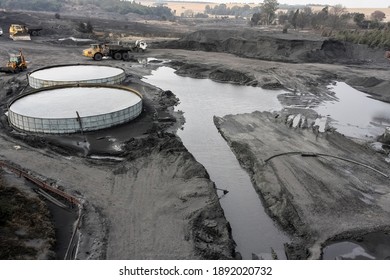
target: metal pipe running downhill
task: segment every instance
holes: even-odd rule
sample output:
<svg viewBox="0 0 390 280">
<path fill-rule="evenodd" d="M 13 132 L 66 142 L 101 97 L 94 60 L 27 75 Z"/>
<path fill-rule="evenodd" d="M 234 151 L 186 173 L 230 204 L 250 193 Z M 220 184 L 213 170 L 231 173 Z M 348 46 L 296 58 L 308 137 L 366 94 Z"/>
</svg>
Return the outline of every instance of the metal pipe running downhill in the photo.
<svg viewBox="0 0 390 280">
<path fill-rule="evenodd" d="M 290 152 L 287 152 L 276 154 L 268 158 L 264 161 L 266 165 L 271 159 L 281 156 L 290 155 L 300 155 L 303 157 L 329 157 L 341 160 L 355 164 L 356 164 L 369 169 L 389 179 L 389 175 L 388 175 L 373 167 L 361 162 L 338 156 L 328 154 L 312 152 L 294 151 Z"/>
</svg>

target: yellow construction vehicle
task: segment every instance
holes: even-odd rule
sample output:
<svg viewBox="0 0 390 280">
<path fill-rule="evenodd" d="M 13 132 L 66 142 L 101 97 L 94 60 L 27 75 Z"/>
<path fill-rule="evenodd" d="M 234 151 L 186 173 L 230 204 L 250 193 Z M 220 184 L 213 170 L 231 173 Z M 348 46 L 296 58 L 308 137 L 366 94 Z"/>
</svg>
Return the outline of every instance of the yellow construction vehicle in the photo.
<svg viewBox="0 0 390 280">
<path fill-rule="evenodd" d="M 13 55 L 11 55 L 7 64 L 6 67 L 2 67 L 0 68 L 0 72 L 11 73 L 17 73 L 21 71 L 23 71 L 27 69 L 27 63 L 23 54 L 21 50 L 19 50 L 19 54 Z"/>
<path fill-rule="evenodd" d="M 41 32 L 42 28 L 38 28 L 27 27 L 26 25 L 16 24 L 11 24 L 9 30 L 9 35 L 11 39 L 16 40 L 31 40 L 30 34 L 32 36 L 37 36 L 41 34 Z"/>
<path fill-rule="evenodd" d="M 147 45 L 144 41 L 138 40 L 132 44 L 128 44 L 124 45 L 119 43 L 117 44 L 108 44 L 104 43 L 94 44 L 90 44 L 90 48 L 83 50 L 83 56 L 90 57 L 95 60 L 99 61 L 103 59 L 103 57 L 110 57 L 116 60 L 124 60 L 126 61 L 132 58 L 132 54 L 131 53 L 140 51 L 145 52 Z"/>
</svg>

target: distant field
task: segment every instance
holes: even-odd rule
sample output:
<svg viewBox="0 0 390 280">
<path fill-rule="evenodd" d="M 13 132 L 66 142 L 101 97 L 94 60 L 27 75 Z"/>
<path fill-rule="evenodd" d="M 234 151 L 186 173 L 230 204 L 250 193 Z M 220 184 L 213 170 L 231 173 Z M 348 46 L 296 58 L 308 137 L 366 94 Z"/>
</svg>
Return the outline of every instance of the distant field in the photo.
<svg viewBox="0 0 390 280">
<path fill-rule="evenodd" d="M 208 5 L 213 8 L 215 5 L 219 5 L 219 3 L 211 2 L 199 2 L 193 1 L 195 2 L 173 1 L 164 1 L 163 3 L 173 11 L 176 11 L 176 16 L 179 16 L 187 11 L 192 10 L 194 14 L 199 13 L 204 13 L 206 5 Z M 386 17 L 385 21 L 390 21 L 390 8 L 348 8 L 347 11 L 352 13 L 356 12 L 357 13 L 365 13 L 367 20 L 374 11 L 379 10 L 385 13 Z M 148 0 L 141 0 L 140 2 L 144 5 L 152 6 L 156 4 L 156 1 Z M 227 3 L 227 7 L 240 6 L 246 5 L 241 3 Z M 312 6 L 313 11 L 317 11 L 322 9 L 324 7 L 318 6 Z M 246 4 L 252 7 L 259 5 L 258 3 Z"/>
</svg>

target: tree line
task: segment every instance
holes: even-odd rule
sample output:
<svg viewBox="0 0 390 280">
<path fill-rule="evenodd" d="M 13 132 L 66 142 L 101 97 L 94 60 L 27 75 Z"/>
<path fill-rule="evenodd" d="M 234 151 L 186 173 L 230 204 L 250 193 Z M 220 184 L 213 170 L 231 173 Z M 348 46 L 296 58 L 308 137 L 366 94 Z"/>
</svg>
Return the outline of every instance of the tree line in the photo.
<svg viewBox="0 0 390 280">
<path fill-rule="evenodd" d="M 367 19 L 364 13 L 348 13 L 344 7 L 340 5 L 336 5 L 331 7 L 326 6 L 321 10 L 315 13 L 309 6 L 302 9 L 291 10 L 286 13 L 281 12 L 276 15 L 274 19 L 277 19 L 278 23 L 282 25 L 288 24 L 295 29 L 300 28 L 300 29 L 307 28 L 319 29 L 325 27 L 334 30 L 349 28 L 375 29 L 376 28 L 382 29 L 388 27 L 390 27 L 388 23 L 383 22 L 385 15 L 382 11 L 374 11 Z"/>
<path fill-rule="evenodd" d="M 260 6 L 252 7 L 248 5 L 240 6 L 236 5 L 232 7 L 228 7 L 226 4 L 220 4 L 213 7 L 209 6 L 211 5 L 207 5 L 206 4 L 204 13 L 206 14 L 213 15 L 219 15 L 226 16 L 226 15 L 246 17 L 251 15 L 257 12 L 260 12 Z"/>
<path fill-rule="evenodd" d="M 260 5 L 261 9 L 259 12 L 253 14 L 250 21 L 251 26 L 275 24 L 283 25 L 287 33 L 287 28 L 301 29 L 308 28 L 322 31 L 322 35 L 329 37 L 333 37 L 337 39 L 360 44 L 365 44 L 371 47 L 379 47 L 390 48 L 390 22 L 383 22 L 386 17 L 384 12 L 378 10 L 373 12 L 369 17 L 362 13 L 348 13 L 346 9 L 341 5 L 330 6 L 326 6 L 316 13 L 308 6 L 302 8 L 276 13 L 279 3 L 275 0 L 264 0 L 263 4 Z"/>
<path fill-rule="evenodd" d="M 167 7 L 162 6 L 150 7 L 142 5 L 134 1 L 108 0 L 0 0 L 0 8 L 9 9 L 31 10 L 36 11 L 49 11 L 58 12 L 66 5 L 79 5 L 92 4 L 97 6 L 108 12 L 114 12 L 118 13 L 123 14 L 133 13 L 141 15 L 148 15 L 169 19 L 173 17 L 172 11 Z"/>
</svg>

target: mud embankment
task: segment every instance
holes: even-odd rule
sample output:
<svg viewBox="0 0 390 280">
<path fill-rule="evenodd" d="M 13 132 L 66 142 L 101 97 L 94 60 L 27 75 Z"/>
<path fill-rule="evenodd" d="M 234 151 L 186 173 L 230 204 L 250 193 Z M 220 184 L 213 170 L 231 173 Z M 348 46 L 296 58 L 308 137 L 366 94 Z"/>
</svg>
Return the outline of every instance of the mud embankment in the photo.
<svg viewBox="0 0 390 280">
<path fill-rule="evenodd" d="M 376 154 L 371 150 L 348 139 L 338 133 L 328 130 L 323 133 L 318 132 L 318 127 L 314 125 L 315 116 L 306 116 L 303 112 L 292 114 L 276 114 L 255 112 L 251 114 L 231 115 L 215 119 L 215 124 L 234 152 L 240 163 L 250 174 L 256 189 L 263 197 L 267 210 L 284 228 L 295 236 L 295 242 L 286 247 L 289 258 L 320 258 L 322 247 L 329 239 L 355 237 L 370 232 L 390 229 L 390 201 L 388 167 L 382 155 Z"/>
<path fill-rule="evenodd" d="M 33 259 L 51 259 L 55 258 L 54 248 L 55 240 L 55 233 L 48 208 L 43 201 L 41 201 L 35 193 L 31 191 L 21 190 L 10 181 L 4 179 L 5 174 L 4 170 L 0 170 L 0 250 L 0 259 L 5 260 L 20 259 L 18 260 Z"/>
<path fill-rule="evenodd" d="M 283 62 L 296 63 L 320 63 L 343 64 L 364 64 L 376 62 L 385 63 L 383 56 L 385 51 L 379 50 L 371 49 L 363 45 L 357 45 L 332 39 L 312 36 L 312 38 L 297 38 L 291 34 L 271 33 L 252 29 L 234 30 L 224 29 L 202 30 L 191 33 L 176 41 L 164 42 L 157 45 L 159 47 L 206 51 L 209 52 L 224 52 L 234 54 L 241 57 Z"/>
</svg>

